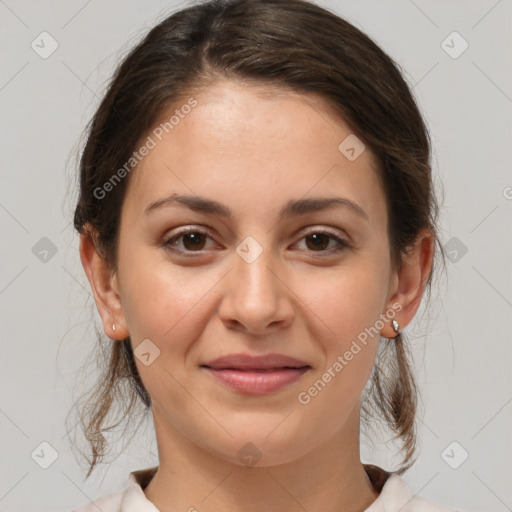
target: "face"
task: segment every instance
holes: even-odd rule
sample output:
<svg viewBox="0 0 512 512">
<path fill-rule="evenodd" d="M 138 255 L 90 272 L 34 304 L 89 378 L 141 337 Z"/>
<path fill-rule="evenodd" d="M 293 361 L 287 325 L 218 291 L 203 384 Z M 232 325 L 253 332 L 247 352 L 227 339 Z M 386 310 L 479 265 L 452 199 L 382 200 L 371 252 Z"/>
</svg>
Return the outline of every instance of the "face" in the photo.
<svg viewBox="0 0 512 512">
<path fill-rule="evenodd" d="M 134 351 L 144 341 L 145 360 L 136 358 L 137 369 L 151 397 L 156 430 L 176 434 L 223 459 L 241 464 L 240 450 L 250 442 L 258 449 L 261 466 L 289 462 L 308 453 L 327 440 L 342 436 L 359 424 L 360 396 L 373 368 L 384 314 L 390 309 L 397 282 L 390 263 L 386 203 L 373 155 L 367 148 L 356 158 L 338 147 L 352 132 L 347 125 L 331 115 L 320 98 L 222 80 L 194 96 L 198 104 L 159 140 L 132 174 L 122 207 L 116 285 L 122 304 L 120 323 L 128 329 Z M 273 371 L 213 370 L 201 366 L 219 357 L 242 353 L 250 355 L 281 354 L 301 361 L 306 369 Z M 316 200 L 333 199 L 339 200 L 328 205 Z M 174 195 L 176 200 L 161 201 Z"/>
</svg>

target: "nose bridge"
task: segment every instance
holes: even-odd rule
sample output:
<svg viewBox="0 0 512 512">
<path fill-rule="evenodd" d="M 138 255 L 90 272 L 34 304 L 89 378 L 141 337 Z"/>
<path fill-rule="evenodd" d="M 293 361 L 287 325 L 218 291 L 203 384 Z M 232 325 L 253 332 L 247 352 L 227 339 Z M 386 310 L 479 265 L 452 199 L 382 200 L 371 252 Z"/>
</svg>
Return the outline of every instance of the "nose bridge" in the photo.
<svg viewBox="0 0 512 512">
<path fill-rule="evenodd" d="M 274 282 L 276 278 L 274 273 L 270 271 L 273 265 L 273 252 L 269 242 L 270 237 L 266 237 L 263 245 L 258 242 L 253 236 L 248 236 L 237 246 L 236 251 L 237 255 L 234 272 L 235 278 L 238 284 L 237 289 L 243 292 L 249 299 L 250 297 L 270 300 L 277 290 Z"/>
<path fill-rule="evenodd" d="M 265 238 L 265 245 L 261 244 L 252 236 L 248 236 L 237 246 L 234 258 L 234 267 L 231 273 L 231 280 L 228 291 L 229 297 L 224 297 L 225 307 L 221 310 L 225 320 L 236 321 L 252 331 L 262 330 L 270 324 L 284 320 L 290 308 L 286 308 L 286 288 L 282 283 L 275 268 L 279 267 L 277 258 L 269 245 L 270 236 Z"/>
</svg>

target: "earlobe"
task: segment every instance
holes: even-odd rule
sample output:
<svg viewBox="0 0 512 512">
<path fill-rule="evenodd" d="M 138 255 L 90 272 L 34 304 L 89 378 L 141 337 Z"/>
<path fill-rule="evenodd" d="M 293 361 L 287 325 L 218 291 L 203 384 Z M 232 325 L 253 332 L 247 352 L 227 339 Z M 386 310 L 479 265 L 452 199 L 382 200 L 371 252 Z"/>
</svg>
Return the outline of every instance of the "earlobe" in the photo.
<svg viewBox="0 0 512 512">
<path fill-rule="evenodd" d="M 396 314 L 395 319 L 399 324 L 399 329 L 403 329 L 411 321 L 418 309 L 426 287 L 427 282 L 432 270 L 434 247 L 434 239 L 430 230 L 425 229 L 420 232 L 415 241 L 402 256 L 403 261 L 401 266 L 396 275 L 398 280 L 396 286 L 396 291 L 387 304 L 387 309 L 392 308 L 393 304 L 400 303 L 401 307 L 400 311 Z M 394 338 L 398 334 L 390 321 L 382 330 L 381 335 L 385 337 Z"/>
<path fill-rule="evenodd" d="M 95 245 L 92 234 L 86 231 L 80 235 L 80 258 L 85 272 L 92 290 L 96 305 L 101 318 L 106 335 L 113 339 L 124 339 L 129 335 L 125 322 L 118 286 L 117 278 L 111 266 L 100 253 Z"/>
</svg>

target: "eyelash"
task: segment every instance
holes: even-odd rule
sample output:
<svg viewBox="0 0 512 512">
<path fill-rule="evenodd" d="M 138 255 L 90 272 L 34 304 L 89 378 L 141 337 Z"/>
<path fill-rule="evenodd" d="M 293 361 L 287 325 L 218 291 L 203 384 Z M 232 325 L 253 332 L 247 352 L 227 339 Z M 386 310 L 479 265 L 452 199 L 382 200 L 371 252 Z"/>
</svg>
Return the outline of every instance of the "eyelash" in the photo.
<svg viewBox="0 0 512 512">
<path fill-rule="evenodd" d="M 208 232 L 198 228 L 189 228 L 178 233 L 164 241 L 162 245 L 166 249 L 184 256 L 187 257 L 197 257 L 202 255 L 204 250 L 200 251 L 190 251 L 178 249 L 172 247 L 182 236 L 192 233 L 204 235 L 211 239 Z M 301 240 L 314 234 L 321 234 L 326 235 L 338 243 L 338 245 L 335 249 L 316 251 L 308 251 L 313 253 L 313 257 L 320 258 L 331 256 L 353 247 L 347 241 L 329 232 L 320 230 L 315 230 L 307 233 L 301 238 Z M 325 255 L 317 255 L 316 253 L 328 253 Z"/>
</svg>

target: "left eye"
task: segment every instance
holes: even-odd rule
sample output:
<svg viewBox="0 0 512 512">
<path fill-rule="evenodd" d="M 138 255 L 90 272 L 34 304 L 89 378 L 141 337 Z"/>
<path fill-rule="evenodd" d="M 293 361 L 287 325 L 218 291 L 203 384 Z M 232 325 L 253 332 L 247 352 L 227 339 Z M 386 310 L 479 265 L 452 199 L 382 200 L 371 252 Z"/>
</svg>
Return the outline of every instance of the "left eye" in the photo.
<svg viewBox="0 0 512 512">
<path fill-rule="evenodd" d="M 306 240 L 306 246 L 314 252 L 338 252 L 346 248 L 350 247 L 350 244 L 344 240 L 330 233 L 324 232 L 312 232 L 304 236 L 302 240 Z M 330 250 L 325 250 L 329 244 L 330 241 L 334 241 L 335 245 L 334 249 Z M 308 243 L 309 240 L 312 243 Z"/>
</svg>

